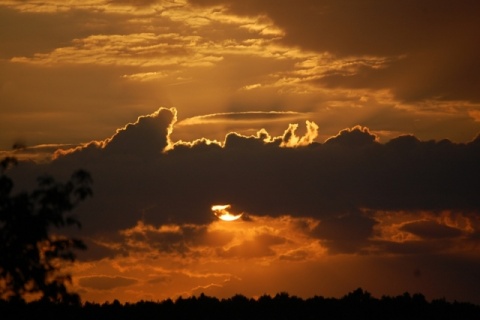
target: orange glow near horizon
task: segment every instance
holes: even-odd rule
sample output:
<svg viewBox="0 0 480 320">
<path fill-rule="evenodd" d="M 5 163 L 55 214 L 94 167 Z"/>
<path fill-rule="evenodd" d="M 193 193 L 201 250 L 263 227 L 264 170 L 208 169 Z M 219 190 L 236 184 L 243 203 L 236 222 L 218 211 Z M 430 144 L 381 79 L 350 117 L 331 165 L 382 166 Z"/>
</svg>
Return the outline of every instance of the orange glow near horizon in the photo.
<svg viewBox="0 0 480 320">
<path fill-rule="evenodd" d="M 69 269 L 73 276 L 72 291 L 79 293 L 84 301 L 99 302 L 118 300 L 122 302 L 133 302 L 141 300 L 158 300 L 196 295 L 203 293 L 221 298 L 227 298 L 238 292 L 250 296 L 258 296 L 264 293 L 273 294 L 283 290 L 306 297 L 315 293 L 316 286 L 303 286 L 308 280 L 302 278 L 300 282 L 290 283 L 286 274 L 300 274 L 299 269 L 320 263 L 324 265 L 328 260 L 325 247 L 309 234 L 318 225 L 318 220 L 285 216 L 275 218 L 250 215 L 248 220 L 241 219 L 235 223 L 226 223 L 218 218 L 204 227 L 194 228 L 190 224 L 153 225 L 139 220 L 136 225 L 122 231 L 117 239 L 108 241 L 95 240 L 95 246 L 111 251 L 113 255 L 101 259 L 75 262 Z M 226 210 L 229 205 L 219 205 L 220 209 Z"/>
<path fill-rule="evenodd" d="M 319 219 L 294 217 L 289 215 L 275 217 L 251 215 L 234 223 L 227 223 L 219 218 L 203 226 L 194 227 L 190 224 L 155 225 L 142 221 L 120 233 L 118 238 L 107 241 L 96 240 L 91 249 L 109 250 L 111 254 L 101 259 L 81 260 L 74 263 L 69 270 L 73 276 L 72 291 L 80 293 L 83 301 L 100 302 L 118 300 L 122 302 L 133 302 L 141 300 L 161 300 L 171 298 L 197 296 L 201 293 L 219 298 L 228 298 L 239 292 L 250 297 L 266 294 L 273 295 L 281 291 L 306 298 L 318 294 L 325 296 L 340 296 L 355 286 L 363 287 L 374 295 L 389 294 L 399 294 L 406 291 L 422 291 L 427 297 L 436 298 L 435 287 L 428 285 L 429 277 L 440 275 L 433 264 L 418 265 L 418 261 L 398 252 L 382 254 L 386 247 L 399 248 L 394 233 L 410 234 L 416 241 L 405 241 L 405 245 L 421 247 L 437 242 L 446 245 L 450 243 L 449 248 L 439 248 L 444 253 L 454 249 L 465 254 L 473 251 L 467 247 L 460 251 L 458 237 L 465 237 L 471 224 L 479 223 L 468 217 L 445 213 L 437 224 L 416 224 L 408 213 L 386 213 L 376 212 L 375 216 L 379 223 L 375 238 L 369 245 L 376 247 L 369 254 L 339 253 L 329 250 L 332 242 L 319 239 L 316 231 L 322 223 Z M 462 297 L 464 288 L 453 279 L 449 283 L 454 290 L 449 297 Z M 230 210 L 231 205 L 212 205 L 212 211 Z M 400 274 L 393 283 L 382 281 L 393 273 Z M 464 230 L 462 235 L 439 224 L 451 226 Z M 430 235 L 440 234 L 440 241 L 435 241 Z M 415 273 L 417 269 L 422 271 L 423 277 Z M 422 218 L 433 218 L 426 213 Z M 403 227 L 406 221 L 412 222 Z"/>
</svg>

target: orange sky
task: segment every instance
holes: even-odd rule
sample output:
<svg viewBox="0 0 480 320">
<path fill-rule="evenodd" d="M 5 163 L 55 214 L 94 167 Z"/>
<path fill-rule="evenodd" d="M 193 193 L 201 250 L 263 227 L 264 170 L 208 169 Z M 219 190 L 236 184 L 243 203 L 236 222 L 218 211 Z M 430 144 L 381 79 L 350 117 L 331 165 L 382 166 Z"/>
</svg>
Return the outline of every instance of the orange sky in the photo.
<svg viewBox="0 0 480 320">
<path fill-rule="evenodd" d="M 0 0 L 0 156 L 12 155 L 37 161 L 21 163 L 12 173 L 20 187 L 31 187 L 35 176 L 46 171 L 61 179 L 80 167 L 92 172 L 94 196 L 77 209 L 84 228 L 80 232 L 90 247 L 71 268 L 74 288 L 86 300 L 102 301 L 176 298 L 202 293 L 224 297 L 239 293 L 254 297 L 284 291 L 300 296 L 341 295 L 360 286 L 376 295 L 421 292 L 429 298 L 442 297 L 480 302 L 480 290 L 474 285 L 480 277 L 479 159 L 480 103 L 480 46 L 478 40 L 480 5 L 475 1 L 309 1 L 232 1 L 228 0 L 130 1 L 35 1 Z M 211 206 L 230 204 L 233 213 L 244 213 L 241 219 L 229 222 L 219 220 L 211 211 Z"/>
</svg>

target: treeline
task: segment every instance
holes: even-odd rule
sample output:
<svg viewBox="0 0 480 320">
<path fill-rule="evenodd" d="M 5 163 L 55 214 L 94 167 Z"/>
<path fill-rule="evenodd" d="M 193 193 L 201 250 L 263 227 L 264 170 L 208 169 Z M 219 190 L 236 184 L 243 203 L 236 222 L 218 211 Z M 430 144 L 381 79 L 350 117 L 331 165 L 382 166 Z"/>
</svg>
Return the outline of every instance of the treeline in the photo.
<svg viewBox="0 0 480 320">
<path fill-rule="evenodd" d="M 170 299 L 158 302 L 150 301 L 142 301 L 122 304 L 118 300 L 101 304 L 88 302 L 81 304 L 66 304 L 47 302 L 14 302 L 0 301 L 0 319 L 66 319 L 70 320 L 83 319 L 100 319 L 104 320 L 113 319 L 119 320 L 126 319 L 147 319 L 190 320 L 203 319 L 207 320 L 224 319 L 238 320 L 273 319 L 277 320 L 288 319 L 380 319 L 384 320 L 389 319 L 480 319 L 480 305 L 464 302 L 449 302 L 444 299 L 427 301 L 422 294 L 412 294 L 407 293 L 397 296 L 383 296 L 379 298 L 372 297 L 370 293 L 360 288 L 347 294 L 341 298 L 327 298 L 320 296 L 304 299 L 284 293 L 279 293 L 274 296 L 264 295 L 257 299 L 249 298 L 238 294 L 226 299 L 220 299 L 202 294 L 197 297 L 179 298 L 174 301 Z"/>
</svg>

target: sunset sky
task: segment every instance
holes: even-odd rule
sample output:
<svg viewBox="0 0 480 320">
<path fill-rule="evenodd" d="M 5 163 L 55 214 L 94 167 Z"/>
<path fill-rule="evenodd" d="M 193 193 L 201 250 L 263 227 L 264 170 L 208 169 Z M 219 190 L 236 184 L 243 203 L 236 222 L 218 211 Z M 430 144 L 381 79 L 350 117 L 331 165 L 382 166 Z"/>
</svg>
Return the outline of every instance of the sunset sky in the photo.
<svg viewBox="0 0 480 320">
<path fill-rule="evenodd" d="M 360 287 L 376 296 L 420 292 L 430 299 L 443 298 L 480 303 L 480 129 L 480 4 L 475 0 L 393 0 L 387 1 L 359 0 L 177 0 L 92 0 L 78 1 L 52 0 L 0 1 L 0 157 L 12 155 L 23 161 L 10 172 L 19 190 L 33 188 L 37 176 L 47 172 L 62 180 L 79 167 L 92 173 L 94 195 L 75 210 L 84 227 L 69 231 L 84 238 L 89 249 L 79 254 L 78 263 L 69 267 L 73 277 L 73 287 L 86 302 L 156 300 L 204 294 L 226 298 L 238 293 L 252 297 L 283 292 L 303 297 L 316 295 L 339 296 Z M 233 221 L 223 221 L 217 217 L 228 212 Z"/>
</svg>

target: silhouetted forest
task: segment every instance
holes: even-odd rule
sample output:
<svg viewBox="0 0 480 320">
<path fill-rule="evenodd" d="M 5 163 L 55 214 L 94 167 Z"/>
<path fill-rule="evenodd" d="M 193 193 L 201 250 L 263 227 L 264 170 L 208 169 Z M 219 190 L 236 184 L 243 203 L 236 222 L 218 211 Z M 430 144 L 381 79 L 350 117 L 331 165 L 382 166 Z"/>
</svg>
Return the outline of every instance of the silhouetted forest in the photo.
<svg viewBox="0 0 480 320">
<path fill-rule="evenodd" d="M 398 296 L 383 296 L 379 298 L 373 297 L 370 293 L 360 288 L 347 294 L 341 298 L 327 298 L 320 296 L 304 299 L 283 292 L 274 296 L 264 295 L 257 299 L 249 298 L 239 294 L 227 299 L 220 299 L 202 294 L 197 297 L 179 298 L 174 301 L 170 299 L 156 302 L 150 301 L 142 301 L 122 304 L 118 300 L 101 304 L 88 302 L 81 304 L 71 304 L 35 301 L 30 303 L 6 301 L 0 301 L 1 319 L 88 319 L 176 319 L 180 320 L 203 319 L 239 319 L 273 319 L 277 320 L 288 319 L 427 319 L 480 319 L 480 305 L 464 302 L 451 302 L 441 299 L 427 301 L 423 295 L 406 293 Z"/>
</svg>

